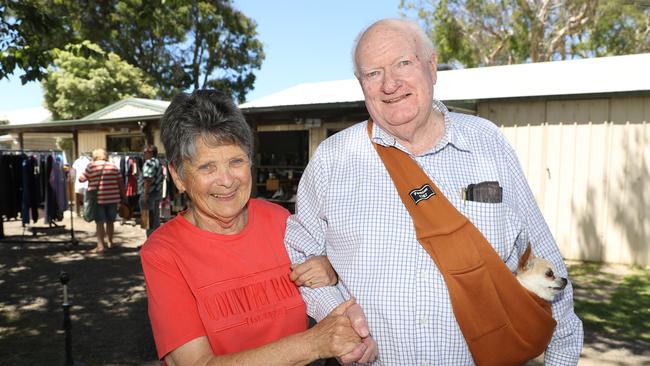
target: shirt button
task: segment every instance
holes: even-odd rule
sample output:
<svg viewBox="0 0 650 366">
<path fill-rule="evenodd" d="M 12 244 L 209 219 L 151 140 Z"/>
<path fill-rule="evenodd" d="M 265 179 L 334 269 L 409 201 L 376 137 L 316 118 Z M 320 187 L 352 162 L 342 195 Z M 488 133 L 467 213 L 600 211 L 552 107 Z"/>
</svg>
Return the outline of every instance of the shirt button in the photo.
<svg viewBox="0 0 650 366">
<path fill-rule="evenodd" d="M 426 362 L 422 362 L 422 366 L 429 366 L 429 363 L 425 361 Z"/>
<path fill-rule="evenodd" d="M 423 325 L 429 324 L 428 323 L 428 319 L 426 318 L 421 318 L 420 320 L 420 324 Z"/>
<path fill-rule="evenodd" d="M 427 277 L 427 271 L 421 271 L 419 275 L 421 279 L 426 279 Z"/>
</svg>

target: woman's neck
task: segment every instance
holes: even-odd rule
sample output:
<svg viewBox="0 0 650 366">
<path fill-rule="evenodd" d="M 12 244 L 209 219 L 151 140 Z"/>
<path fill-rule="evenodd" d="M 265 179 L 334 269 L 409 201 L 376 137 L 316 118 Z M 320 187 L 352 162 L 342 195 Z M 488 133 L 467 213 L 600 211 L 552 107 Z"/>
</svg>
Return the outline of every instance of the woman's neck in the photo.
<svg viewBox="0 0 650 366">
<path fill-rule="evenodd" d="M 241 214 L 235 217 L 231 220 L 223 220 L 213 217 L 207 217 L 198 213 L 195 209 L 191 207 L 185 216 L 188 221 L 195 226 L 203 230 L 213 233 L 225 235 L 233 235 L 242 231 L 245 227 L 248 221 L 248 214 L 246 206 L 241 213 Z"/>
</svg>

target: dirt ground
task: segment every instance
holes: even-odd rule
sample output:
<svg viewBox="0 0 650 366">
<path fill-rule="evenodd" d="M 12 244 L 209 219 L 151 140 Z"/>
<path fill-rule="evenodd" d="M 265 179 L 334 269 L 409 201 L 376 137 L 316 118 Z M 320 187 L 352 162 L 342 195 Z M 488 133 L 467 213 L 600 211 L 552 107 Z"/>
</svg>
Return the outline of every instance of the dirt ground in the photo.
<svg viewBox="0 0 650 366">
<path fill-rule="evenodd" d="M 13 365 L 62 365 L 65 360 L 62 301 L 63 287 L 60 281 L 61 270 L 69 275 L 68 291 L 71 317 L 72 355 L 75 362 L 86 365 L 155 365 L 157 357 L 146 312 L 146 295 L 138 248 L 145 240 L 144 230 L 137 226 L 115 222 L 115 242 L 119 246 L 100 254 L 90 253 L 95 246 L 95 225 L 74 217 L 74 237 L 80 243 L 68 249 L 69 243 L 51 243 L 47 241 L 70 241 L 70 218 L 68 214 L 60 224 L 65 226 L 65 230 L 50 230 L 51 234 L 39 233 L 35 236 L 16 221 L 4 223 L 5 239 L 0 244 L 0 353 L 3 359 L 0 364 Z M 47 226 L 40 222 L 32 226 L 39 227 Z M 30 243 L 19 243 L 27 239 Z"/>
<path fill-rule="evenodd" d="M 65 271 L 69 277 L 68 289 L 72 326 L 72 353 L 75 363 L 85 365 L 157 365 L 155 348 L 146 312 L 146 294 L 137 248 L 145 241 L 144 230 L 132 224 L 116 222 L 115 242 L 120 246 L 101 254 L 90 253 L 95 246 L 94 223 L 89 224 L 75 217 L 74 224 L 74 235 L 79 244 L 69 247 L 69 243 L 53 242 L 71 240 L 69 214 L 60 224 L 65 226 L 64 230 L 53 229 L 50 234 L 39 233 L 34 236 L 17 221 L 4 222 L 5 239 L 0 242 L 0 345 L 1 365 L 62 365 L 65 359 L 62 303 L 63 287 L 59 280 L 61 271 Z M 617 344 L 592 334 L 585 337 L 585 348 L 579 365 L 650 365 L 650 353 L 626 348 L 626 344 Z M 627 268 L 619 266 L 611 270 L 623 277 Z M 41 227 L 46 226 L 39 222 L 33 226 Z M 589 296 L 577 292 L 575 296 Z"/>
</svg>

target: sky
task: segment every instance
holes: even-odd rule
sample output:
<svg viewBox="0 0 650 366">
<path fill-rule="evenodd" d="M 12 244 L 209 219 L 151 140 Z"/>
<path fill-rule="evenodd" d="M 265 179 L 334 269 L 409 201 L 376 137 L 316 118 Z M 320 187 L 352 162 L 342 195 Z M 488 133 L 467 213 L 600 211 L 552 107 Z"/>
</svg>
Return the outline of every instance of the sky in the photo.
<svg viewBox="0 0 650 366">
<path fill-rule="evenodd" d="M 256 79 L 254 89 L 247 94 L 247 101 L 251 101 L 302 83 L 349 79 L 353 78 L 351 56 L 354 39 L 366 27 L 378 19 L 389 17 L 399 17 L 399 0 L 235 0 L 233 6 L 257 22 L 258 38 L 263 44 L 266 57 L 260 70 L 255 70 Z M 0 112 L 40 106 L 43 104 L 42 91 L 39 82 L 31 82 L 23 86 L 17 72 L 8 79 L 0 80 Z"/>
</svg>

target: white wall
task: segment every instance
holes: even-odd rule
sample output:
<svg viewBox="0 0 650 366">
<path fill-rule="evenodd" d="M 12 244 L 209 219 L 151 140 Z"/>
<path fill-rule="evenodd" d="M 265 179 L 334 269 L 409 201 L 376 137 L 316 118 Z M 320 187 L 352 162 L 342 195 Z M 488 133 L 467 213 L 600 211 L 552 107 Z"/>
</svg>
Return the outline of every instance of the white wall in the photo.
<svg viewBox="0 0 650 366">
<path fill-rule="evenodd" d="M 650 96 L 600 99 L 521 102 L 492 102 L 479 105 L 479 114 L 502 126 L 503 131 L 517 152 L 534 194 L 565 258 L 650 266 L 650 188 L 650 117 Z"/>
</svg>

